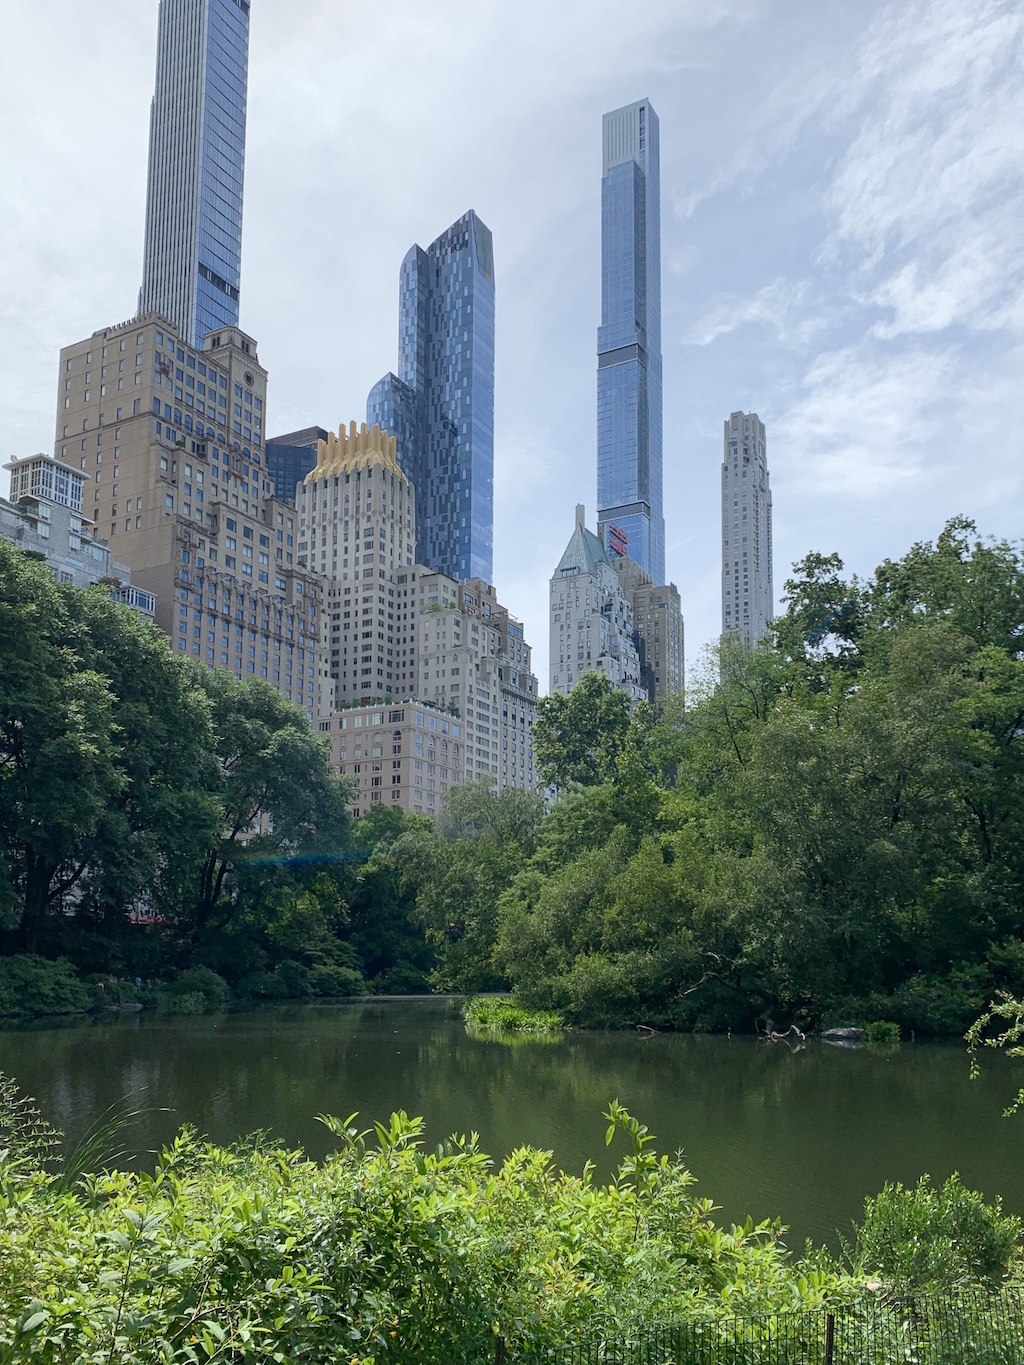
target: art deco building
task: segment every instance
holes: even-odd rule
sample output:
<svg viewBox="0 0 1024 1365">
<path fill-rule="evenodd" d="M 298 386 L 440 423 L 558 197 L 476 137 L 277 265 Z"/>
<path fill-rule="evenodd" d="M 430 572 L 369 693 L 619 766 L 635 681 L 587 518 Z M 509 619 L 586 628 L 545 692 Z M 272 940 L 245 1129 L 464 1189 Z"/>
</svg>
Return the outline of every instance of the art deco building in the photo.
<svg viewBox="0 0 1024 1365">
<path fill-rule="evenodd" d="M 634 637 L 632 605 L 600 539 L 585 527 L 585 507 L 577 505 L 575 530 L 550 582 L 550 692 L 567 694 L 586 672 L 603 673 L 615 687 L 625 691 L 633 704 L 647 695 L 641 679 L 639 652 Z"/>
<path fill-rule="evenodd" d="M 756 413 L 733 412 L 724 424 L 724 451 L 722 471 L 722 637 L 734 637 L 750 648 L 764 636 L 774 612 L 772 573 L 772 504 L 767 462 L 765 428 Z"/>
<path fill-rule="evenodd" d="M 249 22 L 249 0 L 160 0 L 155 91 L 151 111 L 143 279 L 139 296 L 139 316 L 155 312 L 170 320 L 180 337 L 199 350 L 208 332 L 238 324 Z"/>
<path fill-rule="evenodd" d="M 373 387 L 367 401 L 367 420 L 396 436 L 398 462 L 417 492 L 417 561 L 460 582 L 471 577 L 492 579 L 494 351 L 494 270 L 491 232 L 471 210 L 424 250 L 415 244 L 406 255 L 400 272 L 399 373 L 387 375 Z"/>
<path fill-rule="evenodd" d="M 521 624 L 498 602 L 493 587 L 479 578 L 463 582 L 412 561 L 417 526 L 415 489 L 397 464 L 395 439 L 379 427 L 354 424 L 319 444 L 318 462 L 299 489 L 300 557 L 327 581 L 327 640 L 338 707 L 368 709 L 374 714 L 415 698 L 465 722 L 458 762 L 446 762 L 445 784 L 463 778 L 486 777 L 496 790 L 499 785 L 534 786 L 532 736 L 538 690 Z M 412 788 L 394 797 L 411 810 Z"/>
<path fill-rule="evenodd" d="M 83 474 L 83 510 L 132 574 L 132 583 L 156 596 L 156 622 L 170 638 L 172 649 L 243 677 L 262 677 L 312 717 L 332 704 L 333 690 L 321 637 L 322 587 L 317 577 L 298 564 L 296 509 L 275 499 L 262 452 L 267 373 L 259 364 L 255 340 L 233 327 L 208 334 L 202 351 L 181 336 L 169 320 L 154 313 L 99 331 L 61 351 L 55 456 Z"/>
<path fill-rule="evenodd" d="M 352 424 L 318 443 L 318 460 L 298 491 L 299 561 L 327 581 L 327 636 L 331 674 L 339 704 L 410 694 L 415 690 L 415 624 L 399 613 L 397 586 L 399 572 L 411 569 L 416 526 L 413 488 L 397 463 L 394 437 L 375 426 Z"/>
<path fill-rule="evenodd" d="M 655 701 L 684 691 L 684 628 L 680 597 L 675 584 L 655 585 L 650 576 L 629 558 L 617 558 L 614 566 L 623 588 L 630 600 L 634 626 L 634 638 L 640 658 L 641 679 L 649 699 Z"/>
<path fill-rule="evenodd" d="M 647 99 L 603 115 L 602 236 L 602 316 L 598 336 L 598 520 L 600 536 L 610 557 L 625 552 L 660 584 L 665 580 L 665 543 L 662 504 L 662 359 L 661 354 L 659 120 Z"/>
</svg>

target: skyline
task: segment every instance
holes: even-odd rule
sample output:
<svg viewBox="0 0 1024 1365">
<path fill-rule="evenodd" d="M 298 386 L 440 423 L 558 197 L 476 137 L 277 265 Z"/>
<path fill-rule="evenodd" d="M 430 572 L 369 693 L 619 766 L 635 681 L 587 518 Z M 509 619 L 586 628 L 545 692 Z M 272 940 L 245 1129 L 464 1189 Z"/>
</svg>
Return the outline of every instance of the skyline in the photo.
<svg viewBox="0 0 1024 1365">
<path fill-rule="evenodd" d="M 953 5 L 840 5 L 821 16 L 809 4 L 654 6 L 631 35 L 610 5 L 579 39 L 580 6 L 548 18 L 543 51 L 529 46 L 541 11 L 528 5 L 514 18 L 449 6 L 437 25 L 468 61 L 467 87 L 433 93 L 419 75 L 435 40 L 408 6 L 395 5 L 377 31 L 367 17 L 262 0 L 252 15 L 243 327 L 258 339 L 270 376 L 270 432 L 359 418 L 366 391 L 396 353 L 394 271 L 406 248 L 473 204 L 494 232 L 498 276 L 496 407 L 496 584 L 538 645 L 537 673 L 545 675 L 546 576 L 559 557 L 574 503 L 594 503 L 593 333 L 599 318 L 599 122 L 602 113 L 645 92 L 661 114 L 664 255 L 667 571 L 682 592 L 691 663 L 718 626 L 720 569 L 718 499 L 721 423 L 732 410 L 758 411 L 771 433 L 777 588 L 801 554 L 835 549 L 860 573 L 965 511 L 986 531 L 1016 535 L 1023 505 L 1015 405 L 1021 369 L 1020 75 L 1012 63 L 1023 20 L 1008 5 L 981 3 L 967 20 Z M 101 27 L 68 4 L 44 2 L 15 22 L 4 102 L 25 112 L 4 231 L 4 457 L 48 449 L 54 409 L 53 366 L 60 344 L 131 314 L 140 271 L 148 112 L 157 16 L 112 0 Z M 98 122 L 108 175 L 99 179 L 68 133 L 76 106 Z M 12 55 L 43 51 L 52 77 L 48 108 Z M 549 78 L 578 40 L 578 60 L 561 86 Z M 720 98 L 736 68 L 744 69 L 744 98 Z M 401 145 L 402 177 L 374 176 Z M 482 51 L 502 53 L 485 78 L 472 64 Z M 463 103 L 475 107 L 475 126 L 452 120 Z"/>
</svg>

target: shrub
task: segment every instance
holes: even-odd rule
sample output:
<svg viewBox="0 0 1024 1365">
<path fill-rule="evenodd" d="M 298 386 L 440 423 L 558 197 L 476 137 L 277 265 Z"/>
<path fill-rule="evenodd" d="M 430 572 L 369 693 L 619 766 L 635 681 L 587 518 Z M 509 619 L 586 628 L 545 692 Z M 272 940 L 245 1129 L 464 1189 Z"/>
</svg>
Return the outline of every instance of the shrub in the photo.
<svg viewBox="0 0 1024 1365">
<path fill-rule="evenodd" d="M 562 1016 L 554 1011 L 531 1010 L 517 1006 L 508 999 L 493 997 L 477 997 L 465 1003 L 462 1013 L 467 1025 L 484 1031 L 530 1033 L 549 1033 L 563 1030 L 564 1024 Z"/>
<path fill-rule="evenodd" d="M 197 966 L 182 971 L 170 985 L 169 990 L 173 1002 L 172 1007 L 176 1013 L 201 1013 L 212 1012 L 226 1007 L 231 995 L 229 986 L 223 978 L 206 966 Z M 202 1000 L 202 1009 L 197 1009 L 193 1000 L 183 1009 L 180 1004 L 185 998 L 194 996 Z"/>
<path fill-rule="evenodd" d="M 549 1153 L 523 1147 L 495 1164 L 469 1140 L 452 1139 L 437 1148 L 423 1141 L 422 1123 L 401 1113 L 361 1134 L 349 1120 L 325 1119 L 338 1149 L 321 1163 L 258 1139 L 223 1149 L 185 1132 L 158 1158 L 155 1174 L 116 1171 L 78 1181 L 63 1191 L 55 1177 L 21 1166 L 15 1180 L 9 1155 L 0 1152 L 0 1185 L 6 1196 L 0 1238 L 4 1311 L 0 1316 L 0 1360 L 145 1365 L 151 1362 L 353 1362 L 357 1365 L 440 1365 L 494 1359 L 496 1331 L 540 1354 L 604 1330 L 625 1334 L 655 1318 L 816 1307 L 841 1278 L 836 1269 L 790 1262 L 777 1223 L 719 1228 L 710 1201 L 694 1196 L 694 1178 L 678 1160 L 655 1155 L 644 1127 L 612 1105 L 611 1139 L 628 1144 L 613 1183 L 599 1186 L 589 1165 L 581 1177 L 555 1171 Z"/>
<path fill-rule="evenodd" d="M 82 982 L 67 959 L 52 961 L 34 954 L 21 954 L 0 959 L 0 1016 L 31 1017 L 76 1013 L 87 1010 L 92 1002 L 92 994 L 88 986 Z"/>
<path fill-rule="evenodd" d="M 950 1290 L 969 1284 L 997 1285 L 1005 1276 L 1021 1239 L 1020 1219 L 1002 1216 L 1000 1199 L 988 1205 L 980 1193 L 966 1189 L 955 1173 L 937 1190 L 926 1175 L 910 1190 L 899 1183 L 887 1184 L 877 1198 L 865 1200 L 865 1218 L 857 1232 L 853 1259 L 858 1270 L 877 1275 L 889 1288 L 900 1294 Z"/>
<path fill-rule="evenodd" d="M 310 975 L 309 989 L 313 995 L 323 997 L 347 997 L 360 996 L 366 994 L 366 984 L 361 974 L 353 968 L 331 963 L 312 967 Z"/>
<path fill-rule="evenodd" d="M 893 1049 L 899 1046 L 901 1037 L 900 1026 L 892 1022 L 880 1020 L 868 1023 L 864 1028 L 868 1044 L 883 1049 Z"/>
</svg>

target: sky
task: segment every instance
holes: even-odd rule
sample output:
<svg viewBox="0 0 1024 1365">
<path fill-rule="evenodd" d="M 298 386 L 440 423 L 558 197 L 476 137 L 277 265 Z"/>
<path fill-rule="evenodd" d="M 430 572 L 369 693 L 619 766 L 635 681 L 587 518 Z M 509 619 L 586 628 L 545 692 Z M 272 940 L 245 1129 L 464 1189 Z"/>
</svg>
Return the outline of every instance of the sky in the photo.
<svg viewBox="0 0 1024 1365">
<path fill-rule="evenodd" d="M 496 294 L 495 583 L 499 599 L 523 620 L 544 691 L 547 679 L 547 582 L 572 532 L 577 501 L 595 524 L 596 330 L 600 317 L 601 113 L 645 97 L 661 121 L 666 572 L 682 594 L 688 666 L 720 629 L 719 473 L 723 422 L 732 410 L 756 411 L 766 425 L 774 508 L 776 598 L 793 562 L 812 550 L 837 553 L 862 576 L 964 513 L 986 534 L 1018 538 L 1024 504 L 1024 8 L 1013 0 L 658 0 L 431 0 L 252 0 L 241 319 L 269 373 L 269 433 L 363 420 L 368 388 L 397 363 L 397 288 L 400 259 L 473 207 L 494 232 Z M 52 449 L 58 348 L 134 314 L 141 269 L 149 106 L 154 78 L 157 0 L 37 0 L 10 8 L 0 62 L 0 457 Z"/>
</svg>

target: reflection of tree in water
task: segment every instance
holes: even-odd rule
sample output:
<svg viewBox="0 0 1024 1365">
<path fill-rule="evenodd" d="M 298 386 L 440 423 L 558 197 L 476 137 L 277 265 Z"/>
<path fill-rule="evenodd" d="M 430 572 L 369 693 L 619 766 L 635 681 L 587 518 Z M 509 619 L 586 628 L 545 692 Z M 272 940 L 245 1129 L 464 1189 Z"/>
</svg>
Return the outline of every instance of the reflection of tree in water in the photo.
<svg viewBox="0 0 1024 1365">
<path fill-rule="evenodd" d="M 664 1152 L 682 1148 L 705 1193 L 723 1205 L 726 1217 L 782 1215 L 799 1233 L 823 1238 L 859 1214 L 864 1195 L 877 1192 L 887 1178 L 911 1182 L 927 1169 L 938 1181 L 957 1168 L 968 1186 L 1005 1197 L 1009 1211 L 1024 1210 L 1024 1126 L 1000 1118 L 1011 1061 L 994 1055 L 979 1082 L 969 1083 L 966 1056 L 956 1045 L 906 1045 L 894 1055 L 832 1049 L 814 1040 L 799 1054 L 749 1038 L 636 1033 L 566 1033 L 554 1046 L 518 1046 L 469 1037 L 454 1004 L 444 1001 L 365 1002 L 339 1006 L 278 1006 L 242 1014 L 165 1019 L 145 1017 L 46 1031 L 10 1031 L 0 1035 L 0 1065 L 39 1098 L 46 1116 L 75 1136 L 102 1108 L 144 1089 L 146 1104 L 170 1106 L 172 1113 L 146 1115 L 136 1130 L 139 1148 L 155 1149 L 185 1120 L 220 1142 L 263 1128 L 320 1156 L 333 1145 L 315 1114 L 359 1112 L 367 1123 L 399 1108 L 424 1117 L 431 1146 L 452 1132 L 479 1131 L 482 1148 L 498 1157 L 525 1143 L 553 1150 L 557 1165 L 577 1173 L 590 1158 L 603 1178 L 618 1157 L 604 1148 L 602 1110 L 616 1097 L 649 1126 Z"/>
</svg>

